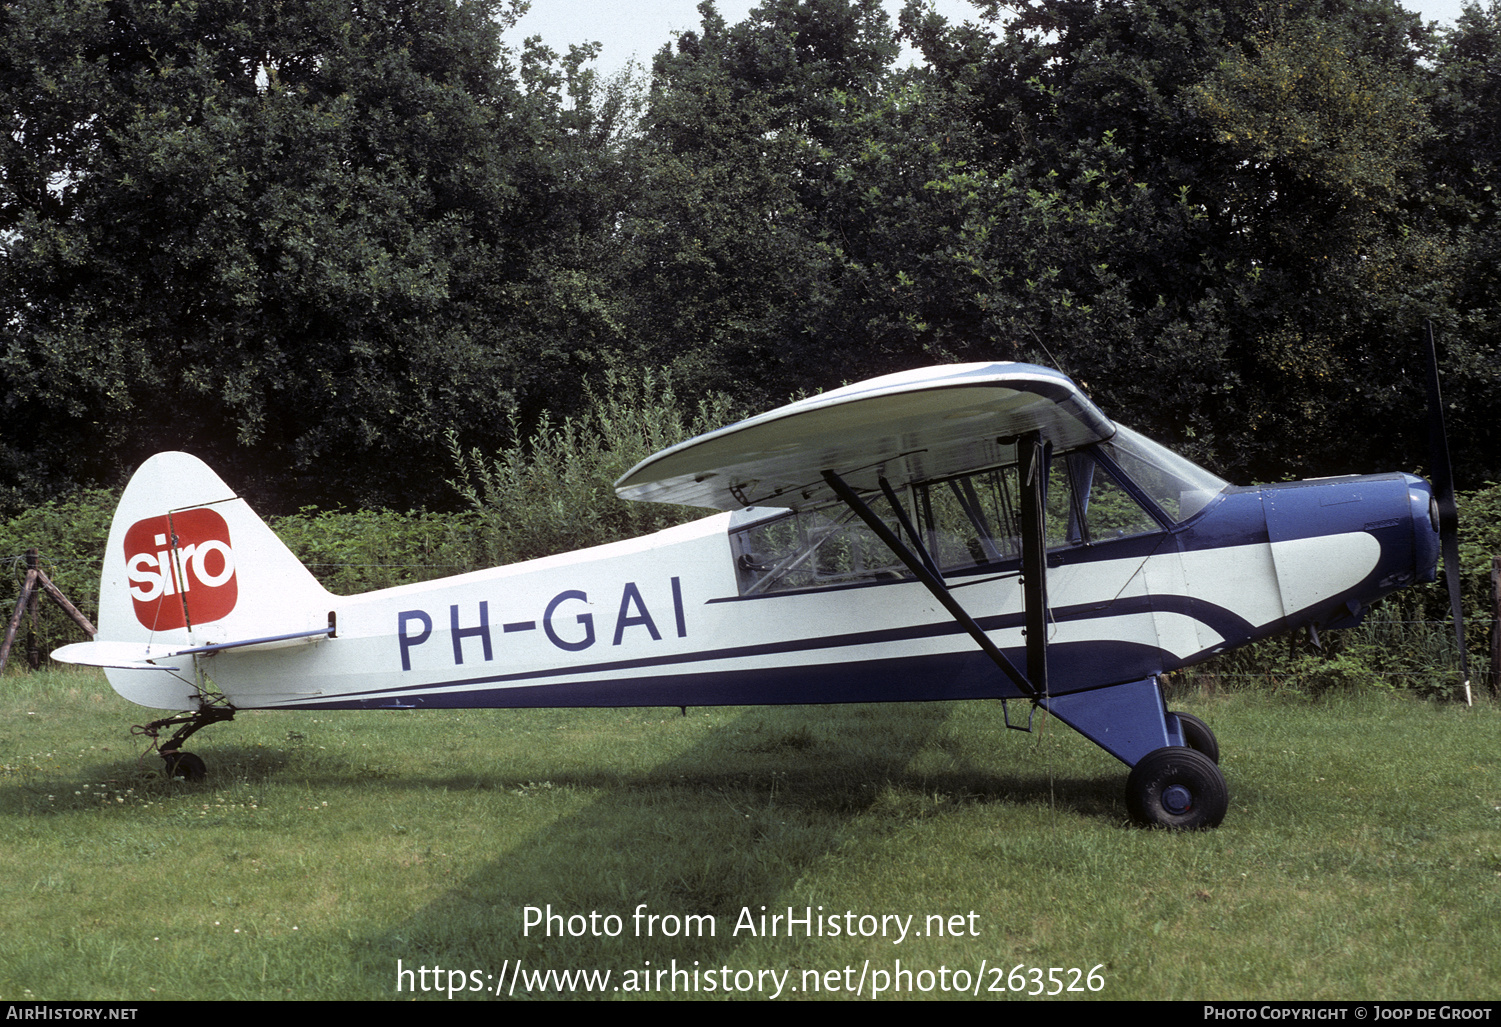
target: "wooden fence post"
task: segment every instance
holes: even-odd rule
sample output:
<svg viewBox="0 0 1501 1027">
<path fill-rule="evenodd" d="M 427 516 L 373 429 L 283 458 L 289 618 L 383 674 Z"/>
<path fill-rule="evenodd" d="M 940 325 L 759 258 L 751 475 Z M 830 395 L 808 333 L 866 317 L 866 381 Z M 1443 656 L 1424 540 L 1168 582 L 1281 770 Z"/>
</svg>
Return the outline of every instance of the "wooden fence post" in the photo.
<svg viewBox="0 0 1501 1027">
<path fill-rule="evenodd" d="M 31 548 L 27 554 L 27 569 L 21 593 L 3 639 L 0 643 L 0 672 L 3 672 L 19 626 L 28 608 L 32 611 L 34 623 L 36 605 L 40 594 L 44 592 L 60 605 L 69 616 L 92 638 L 98 632 L 94 626 L 63 594 L 40 568 L 37 549 Z"/>
<path fill-rule="evenodd" d="M 1491 568 L 1491 615 L 1489 685 L 1493 697 L 1501 694 L 1501 556 L 1493 556 Z"/>
<path fill-rule="evenodd" d="M 28 566 L 19 598 L 6 630 L 3 641 L 0 645 L 0 673 L 3 671 L 16 635 L 24 615 L 29 607 L 34 606 L 36 585 L 38 571 L 36 557 L 36 551 L 33 547 L 27 554 Z"/>
</svg>

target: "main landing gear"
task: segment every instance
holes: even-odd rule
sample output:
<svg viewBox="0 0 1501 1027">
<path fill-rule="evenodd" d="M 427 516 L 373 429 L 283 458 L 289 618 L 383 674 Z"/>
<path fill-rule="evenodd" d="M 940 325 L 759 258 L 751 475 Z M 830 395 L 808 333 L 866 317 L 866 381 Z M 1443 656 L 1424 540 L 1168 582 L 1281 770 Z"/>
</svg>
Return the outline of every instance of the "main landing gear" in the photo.
<svg viewBox="0 0 1501 1027">
<path fill-rule="evenodd" d="M 147 754 L 155 748 L 163 760 L 165 773 L 168 777 L 184 779 L 194 783 L 203 781 L 206 776 L 206 764 L 197 754 L 181 751 L 181 746 L 193 733 L 211 724 L 232 720 L 236 711 L 233 707 L 223 703 L 202 705 L 197 711 L 185 712 L 133 728 L 131 733 L 145 736 L 152 741 Z M 178 728 L 164 744 L 157 741 L 161 730 L 174 726 Z"/>
<path fill-rule="evenodd" d="M 1146 754 L 1133 767 L 1127 781 L 1127 806 L 1133 820 L 1141 825 L 1190 830 L 1218 827 L 1228 810 L 1228 791 L 1219 766 L 1219 746 L 1213 731 L 1199 718 L 1180 712 L 1166 715 L 1169 720 L 1175 718 L 1184 745 L 1162 747 Z"/>
<path fill-rule="evenodd" d="M 1206 723 L 1198 718 L 1182 712 L 1171 714 L 1178 719 L 1180 730 L 1186 746 L 1205 755 L 1217 765 L 1219 762 L 1219 748 L 1216 737 Z"/>
<path fill-rule="evenodd" d="M 1127 779 L 1126 796 L 1128 810 L 1133 820 L 1142 825 L 1187 830 L 1213 828 L 1221 823 L 1228 809 L 1228 790 L 1218 767 L 1209 757 L 1193 748 L 1170 746 L 1154 750 L 1136 763 Z"/>
<path fill-rule="evenodd" d="M 1228 811 L 1228 790 L 1219 766 L 1219 745 L 1212 730 L 1195 716 L 1167 711 L 1155 676 L 1134 682 L 1043 699 L 1041 705 L 1131 768 L 1126 787 L 1126 804 L 1132 820 L 1143 826 L 1183 830 L 1208 829 L 1219 825 Z"/>
</svg>

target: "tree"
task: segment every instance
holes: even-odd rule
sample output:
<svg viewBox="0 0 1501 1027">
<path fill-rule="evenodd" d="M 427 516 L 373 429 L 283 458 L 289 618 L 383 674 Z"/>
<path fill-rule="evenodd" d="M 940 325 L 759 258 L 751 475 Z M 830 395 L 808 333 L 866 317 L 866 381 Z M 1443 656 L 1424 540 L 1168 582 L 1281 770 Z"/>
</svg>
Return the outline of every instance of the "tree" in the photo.
<svg viewBox="0 0 1501 1027">
<path fill-rule="evenodd" d="M 1438 324 L 1445 347 L 1445 398 L 1449 408 L 1457 478 L 1471 487 L 1501 478 L 1496 454 L 1501 453 L 1501 296 L 1501 4 L 1467 5 L 1434 61 L 1434 86 L 1428 102 L 1434 133 L 1426 142 L 1424 158 L 1431 178 L 1426 200 L 1434 234 L 1442 234 L 1454 256 L 1447 314 Z"/>
<path fill-rule="evenodd" d="M 1056 286 L 1099 315 L 1088 332 L 1070 318 L 1035 323 L 1049 350 L 1070 352 L 1074 367 L 1123 416 L 1194 431 L 1200 456 L 1235 477 L 1271 477 L 1391 466 L 1393 424 L 1410 443 L 1405 459 L 1421 461 L 1417 335 L 1423 316 L 1442 308 L 1453 251 L 1424 226 L 1422 144 L 1427 137 L 1425 63 L 1435 54 L 1435 40 L 1420 21 L 1386 0 L 1209 3 L 1179 0 L 1158 4 L 1041 0 L 999 25 L 999 4 L 979 4 L 990 25 L 951 27 L 909 5 L 902 22 L 928 55 L 936 83 L 971 104 L 970 123 L 988 139 L 985 170 L 1028 180 L 1042 195 L 1094 195 L 1099 211 L 1115 211 L 1115 227 L 1079 236 L 1089 247 L 1055 252 Z M 1083 281 L 1083 268 L 1098 269 L 1097 286 Z"/>
<path fill-rule="evenodd" d="M 548 144 L 563 132 L 546 97 L 525 91 L 498 34 L 517 15 L 513 3 L 406 0 L 170 4 L 141 0 L 41 0 L 0 11 L 0 109 L 8 121 L 0 193 L 0 289 L 5 311 L 0 429 L 11 474 L 27 466 L 55 478 L 110 479 L 157 448 L 187 448 L 212 460 L 236 481 L 258 481 L 283 503 L 309 499 L 414 503 L 441 496 L 446 428 L 466 424 L 479 442 L 496 442 L 526 390 L 554 387 L 570 358 L 534 327 L 534 254 L 568 217 L 557 210 L 575 195 Z"/>
<path fill-rule="evenodd" d="M 646 363 L 672 363 L 685 383 L 726 392 L 748 406 L 784 401 L 795 390 L 838 383 L 840 340 L 820 331 L 843 272 L 838 255 L 826 243 L 820 204 L 834 166 L 833 150 L 847 143 L 845 126 L 866 103 L 878 103 L 897 44 L 877 0 L 768 0 L 739 25 L 728 27 L 710 2 L 701 4 L 702 26 L 656 56 L 652 89 L 632 158 L 641 185 L 623 215 L 617 288 L 631 301 L 630 333 Z"/>
</svg>

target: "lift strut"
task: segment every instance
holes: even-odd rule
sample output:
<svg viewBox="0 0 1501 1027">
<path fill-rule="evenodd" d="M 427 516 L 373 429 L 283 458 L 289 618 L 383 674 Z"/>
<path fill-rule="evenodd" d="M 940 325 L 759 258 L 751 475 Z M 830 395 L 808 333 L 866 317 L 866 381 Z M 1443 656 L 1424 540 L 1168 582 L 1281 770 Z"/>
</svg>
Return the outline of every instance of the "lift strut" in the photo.
<svg viewBox="0 0 1501 1027">
<path fill-rule="evenodd" d="M 1044 528 L 1044 505 L 1049 447 L 1035 431 L 1017 439 L 1022 498 L 1021 523 L 1023 538 L 1023 578 L 1026 632 L 1027 670 L 1025 674 L 999 649 L 948 588 L 931 557 L 905 515 L 889 484 L 883 478 L 880 484 L 912 542 L 909 547 L 834 470 L 823 470 L 822 475 L 836 495 L 877 535 L 973 639 L 978 646 L 1024 694 L 1035 700 L 1047 695 L 1046 626 L 1046 570 Z"/>
</svg>

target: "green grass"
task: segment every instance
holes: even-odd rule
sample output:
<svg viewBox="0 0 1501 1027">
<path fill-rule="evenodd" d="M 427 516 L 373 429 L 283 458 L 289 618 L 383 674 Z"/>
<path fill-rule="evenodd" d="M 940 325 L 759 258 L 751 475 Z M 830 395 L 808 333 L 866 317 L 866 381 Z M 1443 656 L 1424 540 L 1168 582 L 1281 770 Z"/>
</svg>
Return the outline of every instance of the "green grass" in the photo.
<svg viewBox="0 0 1501 1027">
<path fill-rule="evenodd" d="M 667 968 L 792 971 L 785 983 L 801 988 L 803 971 L 919 971 L 980 974 L 983 995 L 1015 967 L 1100 969 L 1102 998 L 1494 998 L 1501 990 L 1501 775 L 1495 756 L 1501 710 L 1488 702 L 1470 710 L 1389 696 L 1287 700 L 1246 693 L 1192 696 L 1177 704 L 1209 721 L 1220 737 L 1232 806 L 1220 830 L 1184 836 L 1126 826 L 1123 766 L 1054 720 L 1031 737 L 1006 730 L 994 703 L 749 709 L 492 711 L 377 713 L 250 713 L 193 739 L 211 774 L 203 785 L 161 780 L 127 728 L 147 718 L 92 672 L 55 671 L 0 681 L 0 999 L 396 998 L 396 965 L 499 974 L 519 958 L 527 970 L 611 969 L 613 988 L 627 971 Z M 764 937 L 731 933 L 741 913 L 824 906 L 823 913 L 927 915 L 962 915 L 966 930 L 956 937 Z M 622 917 L 620 937 L 523 936 L 523 907 L 550 905 L 555 913 Z M 644 902 L 647 913 L 713 916 L 714 938 L 635 937 L 630 913 Z"/>
</svg>

